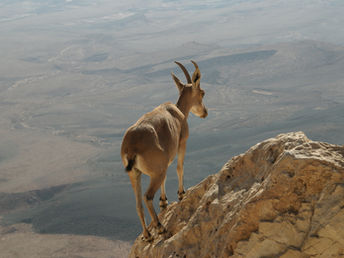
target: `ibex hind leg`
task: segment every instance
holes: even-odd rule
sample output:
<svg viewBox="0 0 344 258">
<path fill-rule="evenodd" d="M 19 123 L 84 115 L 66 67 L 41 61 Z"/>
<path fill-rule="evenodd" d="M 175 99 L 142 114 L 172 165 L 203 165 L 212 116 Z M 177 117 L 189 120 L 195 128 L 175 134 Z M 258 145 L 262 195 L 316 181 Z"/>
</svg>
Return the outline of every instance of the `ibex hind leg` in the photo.
<svg viewBox="0 0 344 258">
<path fill-rule="evenodd" d="M 143 236 L 146 241 L 152 241 L 152 237 L 150 233 L 147 228 L 145 220 L 143 207 L 142 202 L 141 178 L 141 174 L 142 174 L 139 170 L 135 169 L 132 169 L 132 170 L 128 172 L 132 186 L 133 189 L 135 194 L 136 202 L 136 209 L 142 226 L 143 232 Z"/>
<path fill-rule="evenodd" d="M 150 182 L 150 184 L 144 196 L 144 200 L 149 212 L 152 219 L 153 224 L 157 229 L 159 234 L 162 234 L 166 232 L 166 230 L 160 222 L 156 213 L 154 209 L 153 203 L 153 199 L 156 192 L 160 187 L 163 182 L 165 177 L 165 173 L 163 173 L 158 176 L 151 177 Z"/>
</svg>

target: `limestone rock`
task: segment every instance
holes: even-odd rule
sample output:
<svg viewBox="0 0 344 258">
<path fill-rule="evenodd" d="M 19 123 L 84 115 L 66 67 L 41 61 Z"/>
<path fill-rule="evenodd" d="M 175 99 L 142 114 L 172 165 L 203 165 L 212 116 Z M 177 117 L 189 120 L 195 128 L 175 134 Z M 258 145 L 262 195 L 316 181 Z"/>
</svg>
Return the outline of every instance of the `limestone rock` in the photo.
<svg viewBox="0 0 344 258">
<path fill-rule="evenodd" d="M 131 251 L 130 257 L 271 257 L 344 257 L 344 147 L 310 140 L 301 132 L 294 133 L 282 134 L 253 146 L 245 153 L 233 158 L 216 174 L 210 176 L 197 185 L 189 189 L 181 202 L 171 204 L 158 216 L 168 232 L 165 236 L 158 235 L 153 228 L 149 227 L 154 237 L 154 241 L 150 243 L 141 240 L 141 235 L 136 239 Z"/>
</svg>

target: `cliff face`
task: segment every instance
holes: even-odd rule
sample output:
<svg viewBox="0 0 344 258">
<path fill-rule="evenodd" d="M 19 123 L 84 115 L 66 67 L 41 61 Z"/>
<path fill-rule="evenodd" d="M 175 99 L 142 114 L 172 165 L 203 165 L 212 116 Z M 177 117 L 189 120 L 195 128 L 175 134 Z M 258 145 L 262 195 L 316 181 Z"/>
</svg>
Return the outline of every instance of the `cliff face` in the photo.
<svg viewBox="0 0 344 258">
<path fill-rule="evenodd" d="M 189 189 L 181 202 L 171 204 L 158 216 L 169 233 L 164 236 L 159 235 L 150 227 L 155 239 L 151 244 L 138 237 L 131 250 L 131 257 L 294 257 L 339 257 L 344 255 L 344 147 L 310 140 L 301 132 L 278 135 L 254 146 L 245 153 L 233 158 L 216 174 L 210 176 L 197 185 Z"/>
</svg>

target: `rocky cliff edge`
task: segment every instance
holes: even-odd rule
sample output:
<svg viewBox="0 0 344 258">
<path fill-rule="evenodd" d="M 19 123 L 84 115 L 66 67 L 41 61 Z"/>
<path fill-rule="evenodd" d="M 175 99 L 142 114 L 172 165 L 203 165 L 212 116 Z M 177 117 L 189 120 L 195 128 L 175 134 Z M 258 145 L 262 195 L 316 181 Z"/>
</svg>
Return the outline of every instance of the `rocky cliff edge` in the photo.
<svg viewBox="0 0 344 258">
<path fill-rule="evenodd" d="M 280 135 L 262 142 L 252 147 L 245 153 L 232 158 L 217 174 L 209 176 L 196 186 L 189 188 L 182 202 L 170 204 L 158 217 L 169 233 L 164 236 L 159 235 L 150 227 L 155 239 L 150 243 L 143 241 L 139 235 L 132 248 L 130 257 L 327 257 L 344 257 L 344 147 L 310 140 L 301 132 Z"/>
</svg>

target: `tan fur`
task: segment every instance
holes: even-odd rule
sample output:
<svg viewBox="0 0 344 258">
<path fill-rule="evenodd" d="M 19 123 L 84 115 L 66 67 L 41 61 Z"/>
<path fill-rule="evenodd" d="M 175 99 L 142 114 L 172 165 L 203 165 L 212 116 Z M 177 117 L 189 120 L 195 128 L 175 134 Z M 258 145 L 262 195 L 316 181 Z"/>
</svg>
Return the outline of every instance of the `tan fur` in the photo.
<svg viewBox="0 0 344 258">
<path fill-rule="evenodd" d="M 151 241 L 151 236 L 147 228 L 145 221 L 142 203 L 141 182 L 141 174 L 144 173 L 150 177 L 150 184 L 144 195 L 144 200 L 152 219 L 153 225 L 157 228 L 159 233 L 164 233 L 165 229 L 160 223 L 154 209 L 152 201 L 157 190 L 161 187 L 160 207 L 164 208 L 168 205 L 165 190 L 166 171 L 168 167 L 172 162 L 178 152 L 178 158 L 177 171 L 179 183 L 178 194 L 180 201 L 184 195 L 183 178 L 183 164 L 186 147 L 186 143 L 189 133 L 187 119 L 190 111 L 196 115 L 203 118 L 207 117 L 207 110 L 202 101 L 205 92 L 200 88 L 200 81 L 201 75 L 198 67 L 196 63 L 192 61 L 195 67 L 195 71 L 192 77 L 191 83 L 186 84 L 182 84 L 178 78 L 172 73 L 172 77 L 180 93 L 177 104 L 167 103 L 161 104 L 152 111 L 142 116 L 135 124 L 128 128 L 124 136 L 121 149 L 121 154 L 123 165 L 127 168 L 128 172 L 136 198 L 136 208 L 142 225 L 144 238 Z M 190 80 L 190 76 L 184 66 L 176 62 L 182 69 L 188 81 Z"/>
</svg>

